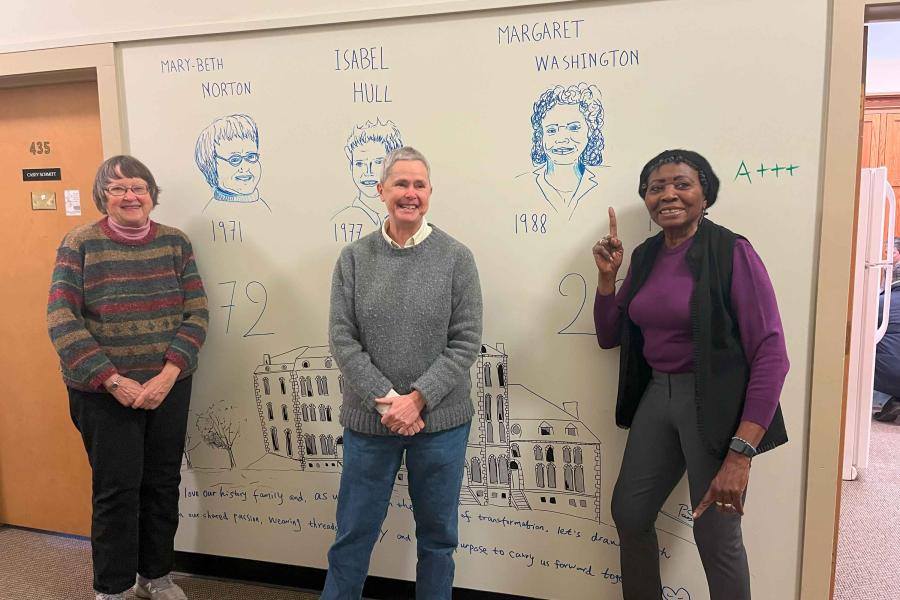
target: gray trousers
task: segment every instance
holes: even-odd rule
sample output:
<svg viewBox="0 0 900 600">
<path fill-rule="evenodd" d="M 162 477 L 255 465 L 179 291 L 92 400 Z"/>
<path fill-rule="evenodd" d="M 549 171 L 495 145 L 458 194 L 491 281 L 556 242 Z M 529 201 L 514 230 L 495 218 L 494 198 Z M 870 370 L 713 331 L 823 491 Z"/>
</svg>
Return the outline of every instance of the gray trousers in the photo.
<svg viewBox="0 0 900 600">
<path fill-rule="evenodd" d="M 698 506 L 723 460 L 708 453 L 701 441 L 697 429 L 693 374 L 665 374 L 654 371 L 653 377 L 638 408 L 630 430 L 619 476 L 613 494 L 611 510 L 620 538 L 620 546 L 623 594 L 625 600 L 660 600 L 662 586 L 659 571 L 659 552 L 655 524 L 657 514 L 687 469 L 692 506 Z M 742 539 L 740 515 L 717 512 L 713 504 L 693 525 L 694 536 L 707 578 L 711 600 L 747 600 L 751 598 L 748 562 Z"/>
</svg>

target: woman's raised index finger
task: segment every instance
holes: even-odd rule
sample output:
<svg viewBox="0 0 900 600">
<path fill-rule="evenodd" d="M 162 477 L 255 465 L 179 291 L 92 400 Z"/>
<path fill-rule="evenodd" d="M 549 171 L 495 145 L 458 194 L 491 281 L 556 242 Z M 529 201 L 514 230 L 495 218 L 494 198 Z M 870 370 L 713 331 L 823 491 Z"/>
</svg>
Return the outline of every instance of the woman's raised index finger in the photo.
<svg viewBox="0 0 900 600">
<path fill-rule="evenodd" d="M 614 208 L 610 206 L 608 209 L 609 221 L 609 234 L 611 238 L 617 238 L 617 223 L 616 216 Z"/>
</svg>

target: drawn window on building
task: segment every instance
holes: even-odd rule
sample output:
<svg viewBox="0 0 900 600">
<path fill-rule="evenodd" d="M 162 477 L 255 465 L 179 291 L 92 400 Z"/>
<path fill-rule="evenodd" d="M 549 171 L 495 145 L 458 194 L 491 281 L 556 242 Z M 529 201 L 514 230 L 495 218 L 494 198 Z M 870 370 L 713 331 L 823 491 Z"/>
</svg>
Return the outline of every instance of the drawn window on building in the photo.
<svg viewBox="0 0 900 600">
<path fill-rule="evenodd" d="M 319 411 L 320 421 L 326 421 L 326 408 L 324 404 L 319 405 Z"/>
<path fill-rule="evenodd" d="M 512 425 L 510 429 L 512 434 L 517 436 L 521 434 L 522 430 L 520 425 L 517 423 Z"/>
<path fill-rule="evenodd" d="M 491 411 L 491 395 L 487 393 L 484 397 L 484 408 L 485 424 L 486 442 L 490 444 L 494 443 L 494 434 Z"/>
<path fill-rule="evenodd" d="M 316 384 L 319 395 L 323 395 L 321 376 L 317 375 L 316 378 Z"/>
<path fill-rule="evenodd" d="M 555 462 L 553 446 L 547 446 L 546 451 L 546 461 L 550 463 Z"/>
<path fill-rule="evenodd" d="M 341 374 L 339 374 L 338 379 L 339 386 L 339 390 L 342 394 L 343 393 L 344 387 L 344 376 Z"/>
<path fill-rule="evenodd" d="M 503 421 L 504 419 L 505 405 L 504 400 L 504 396 L 501 394 L 497 396 L 497 409 L 498 421 Z"/>
<path fill-rule="evenodd" d="M 574 481 L 575 491 L 582 493 L 585 491 L 584 480 L 584 475 L 583 466 L 577 465 L 574 470 Z"/>
<path fill-rule="evenodd" d="M 488 462 L 489 483 L 494 484 L 498 483 L 498 469 L 496 457 L 494 455 L 490 455 Z"/>
<path fill-rule="evenodd" d="M 324 455 L 330 454 L 329 447 L 327 442 L 327 438 L 323 433 L 319 437 L 321 453 Z"/>
<path fill-rule="evenodd" d="M 326 416 L 326 420 L 329 422 L 333 421 L 332 416 L 332 409 L 330 406 L 326 406 L 325 414 Z"/>
<path fill-rule="evenodd" d="M 506 383 L 505 378 L 505 370 L 503 364 L 498 364 L 497 370 L 498 372 L 498 381 L 500 387 L 505 387 Z"/>
<path fill-rule="evenodd" d="M 308 409 L 307 405 L 303 404 L 301 407 L 302 415 L 302 420 L 305 422 L 309 420 Z"/>
<path fill-rule="evenodd" d="M 539 425 L 540 434 L 544 436 L 548 436 L 553 434 L 553 429 L 551 425 L 545 421 Z"/>
<path fill-rule="evenodd" d="M 284 377 L 279 377 L 279 380 L 281 392 L 282 395 L 286 395 L 286 385 Z"/>
<path fill-rule="evenodd" d="M 285 437 L 285 442 L 286 452 L 288 456 L 293 456 L 292 440 L 291 433 L 291 429 L 284 429 Z"/>
<path fill-rule="evenodd" d="M 541 488 L 545 487 L 544 476 L 544 468 L 543 464 L 537 464 L 535 467 L 536 485 Z"/>
<path fill-rule="evenodd" d="M 483 383 L 484 387 L 491 387 L 492 383 L 491 382 L 491 363 L 484 363 L 483 368 Z"/>
<path fill-rule="evenodd" d="M 286 404 L 282 404 L 281 406 L 282 412 L 282 416 L 284 421 L 288 421 L 289 420 L 288 409 Z"/>
<path fill-rule="evenodd" d="M 329 395 L 328 384 L 328 378 L 327 376 L 323 376 L 321 377 L 322 381 L 322 390 L 321 395 Z"/>
<path fill-rule="evenodd" d="M 308 395 L 308 397 L 313 397 L 312 380 L 310 376 L 306 376 L 305 378 Z"/>
<path fill-rule="evenodd" d="M 567 463 L 564 467 L 564 486 L 566 491 L 573 491 L 574 487 L 573 473 L 572 466 Z"/>
<path fill-rule="evenodd" d="M 279 446 L 278 435 L 278 431 L 273 425 L 270 430 L 272 445 L 275 452 L 277 452 L 280 450 Z"/>
<path fill-rule="evenodd" d="M 336 449 L 335 445 L 334 436 L 332 435 L 328 435 L 327 439 L 328 443 L 328 454 L 335 455 L 336 455 Z"/>
<path fill-rule="evenodd" d="M 317 420 L 316 415 L 316 408 L 314 404 L 309 404 L 309 409 L 310 419 L 311 421 L 315 421 Z"/>
<path fill-rule="evenodd" d="M 305 378 L 302 376 L 299 377 L 300 389 L 300 396 L 302 397 L 306 397 L 307 395 L 306 384 Z"/>
<path fill-rule="evenodd" d="M 565 446 L 563 450 L 563 459 L 565 463 L 571 463 L 572 461 L 572 456 L 571 449 L 569 446 Z"/>
<path fill-rule="evenodd" d="M 543 453 L 542 449 L 539 445 L 535 445 L 534 448 L 534 456 L 536 461 L 543 461 Z"/>
<path fill-rule="evenodd" d="M 263 384 L 264 392 L 267 396 L 268 395 L 270 394 L 270 390 L 269 379 L 266 377 L 263 378 Z"/>
<path fill-rule="evenodd" d="M 520 450 L 518 444 L 514 443 L 512 444 L 511 445 L 511 454 L 512 458 L 519 458 L 520 456 Z"/>
<path fill-rule="evenodd" d="M 273 405 L 271 401 L 266 404 L 268 418 L 270 421 L 274 419 Z"/>
<path fill-rule="evenodd" d="M 509 484 L 509 462 L 507 457 L 501 455 L 498 466 L 499 470 L 499 483 L 504 484 Z"/>
<path fill-rule="evenodd" d="M 315 436 L 311 434 L 308 434 L 305 436 L 306 454 L 313 455 L 317 454 L 316 449 Z"/>
<path fill-rule="evenodd" d="M 556 488 L 556 472 L 555 465 L 551 464 L 547 464 L 547 487 Z"/>
<path fill-rule="evenodd" d="M 580 447 L 576 447 L 574 451 L 574 460 L 575 464 L 580 465 L 581 465 L 583 461 L 582 458 L 582 448 Z"/>
<path fill-rule="evenodd" d="M 566 431 L 567 435 L 572 436 L 577 436 L 577 429 L 575 425 L 571 423 L 569 423 L 566 427 Z"/>
<path fill-rule="evenodd" d="M 478 457 L 472 457 L 470 463 L 470 478 L 473 483 L 482 483 L 482 474 L 480 460 Z"/>
<path fill-rule="evenodd" d="M 491 408 L 492 402 L 492 398 L 491 394 L 485 394 L 484 399 L 484 416 L 486 421 L 490 422 L 492 419 Z"/>
</svg>

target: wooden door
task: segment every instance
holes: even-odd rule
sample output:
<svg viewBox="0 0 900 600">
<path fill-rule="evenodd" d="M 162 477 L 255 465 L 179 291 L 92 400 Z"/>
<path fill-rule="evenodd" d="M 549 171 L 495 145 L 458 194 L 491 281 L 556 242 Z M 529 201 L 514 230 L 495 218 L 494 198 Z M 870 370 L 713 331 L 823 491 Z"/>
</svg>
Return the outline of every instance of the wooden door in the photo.
<svg viewBox="0 0 900 600">
<path fill-rule="evenodd" d="M 883 152 L 883 163 L 888 169 L 888 180 L 898 201 L 898 209 L 900 209 L 900 111 L 882 113 L 883 122 L 882 130 L 884 135 L 882 144 Z M 900 236 L 900 217 L 895 229 L 895 236 Z"/>
<path fill-rule="evenodd" d="M 879 152 L 881 148 L 882 116 L 880 113 L 871 113 L 867 112 L 864 116 L 863 120 L 862 137 L 861 162 L 861 168 L 873 168 L 881 165 L 880 161 Z"/>
<path fill-rule="evenodd" d="M 0 239 L 0 251 L 4 258 L 0 268 L 4 289 L 0 325 L 0 363 L 3 373 L 3 392 L 0 396 L 0 522 L 33 528 L 85 535 L 90 531 L 90 472 L 82 442 L 69 417 L 67 393 L 60 377 L 58 358 L 48 338 L 45 316 L 48 290 L 56 249 L 64 234 L 73 227 L 96 220 L 101 216 L 91 200 L 92 179 L 102 159 L 99 107 L 96 81 L 87 81 L 0 89 L 0 153 L 7 167 L 0 172 L 0 221 L 5 233 Z M 60 181 L 23 181 L 23 169 L 54 168 L 61 168 Z M 32 210 L 32 192 L 56 192 L 56 210 Z M 66 216 L 64 190 L 79 190 L 82 216 Z"/>
</svg>

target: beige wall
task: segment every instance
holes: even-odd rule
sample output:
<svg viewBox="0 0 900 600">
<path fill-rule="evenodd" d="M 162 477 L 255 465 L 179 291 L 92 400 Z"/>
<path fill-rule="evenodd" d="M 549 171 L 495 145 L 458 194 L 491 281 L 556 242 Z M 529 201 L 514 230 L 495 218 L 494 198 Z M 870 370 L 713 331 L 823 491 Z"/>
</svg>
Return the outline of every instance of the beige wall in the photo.
<svg viewBox="0 0 900 600">
<path fill-rule="evenodd" d="M 816 310 L 809 325 L 815 330 L 811 384 L 808 459 L 806 501 L 801 589 L 802 600 L 819 600 L 830 597 L 840 487 L 839 464 L 844 393 L 849 289 L 858 159 L 864 6 L 891 3 L 884 0 L 823 0 L 823 10 L 830 10 L 832 21 L 830 59 L 825 101 L 822 109 L 825 135 L 824 159 L 820 169 L 820 245 Z M 127 10 L 120 6 L 114 15 L 102 10 L 99 0 L 78 4 L 79 17 L 73 20 L 70 5 L 52 0 L 41 0 L 36 4 L 22 4 L 3 20 L 8 30 L 0 32 L 0 50 L 46 48 L 90 41 L 120 41 L 222 31 L 234 31 L 336 21 L 465 10 L 477 8 L 537 4 L 529 1 L 478 3 L 467 0 L 456 2 L 421 1 L 416 9 L 399 8 L 397 3 L 373 0 L 349 10 L 350 2 L 335 4 L 320 1 L 304 4 L 303 14 L 296 14 L 295 2 L 266 2 L 264 8 L 238 1 L 216 2 L 216 11 L 197 10 L 189 16 L 192 23 L 186 30 L 179 25 L 186 22 L 182 11 L 168 11 L 135 3 Z M 119 97 L 112 44 L 97 45 L 0 54 L 0 84 L 5 76 L 88 68 L 96 68 L 100 98 L 104 156 L 116 153 L 122 148 Z M 60 20 L 58 28 L 48 27 L 44 18 Z M 27 19 L 36 14 L 42 15 L 41 23 L 30 23 Z M 203 10 L 213 2 L 193 3 Z M 252 19 L 238 11 L 253 11 Z M 60 32 L 52 38 L 45 31 Z"/>
</svg>

